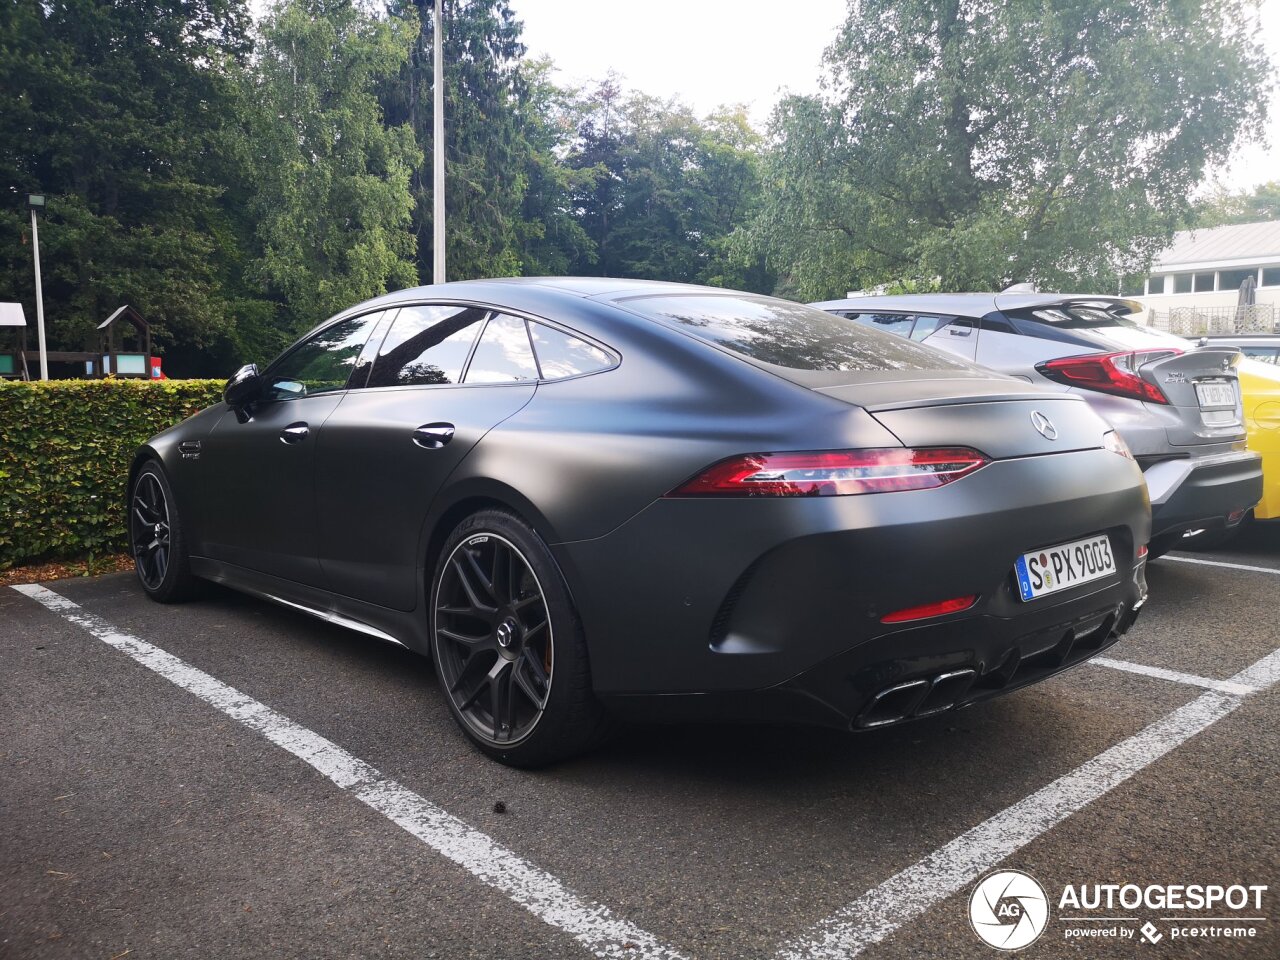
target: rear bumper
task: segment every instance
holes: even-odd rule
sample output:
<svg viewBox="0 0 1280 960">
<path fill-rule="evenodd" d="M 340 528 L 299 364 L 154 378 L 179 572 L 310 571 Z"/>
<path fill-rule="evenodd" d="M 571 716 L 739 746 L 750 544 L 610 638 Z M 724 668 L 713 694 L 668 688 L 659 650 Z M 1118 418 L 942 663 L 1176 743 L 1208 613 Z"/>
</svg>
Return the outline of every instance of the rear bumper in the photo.
<svg viewBox="0 0 1280 960">
<path fill-rule="evenodd" d="M 1145 474 L 1152 501 L 1152 537 L 1197 528 L 1216 529 L 1226 525 L 1231 514 L 1243 513 L 1256 505 L 1263 495 L 1263 479 L 1261 459 L 1251 451 L 1238 451 L 1204 458 L 1165 461 L 1152 466 Z"/>
<path fill-rule="evenodd" d="M 974 671 L 972 691 L 949 683 L 948 694 L 967 703 L 1038 678 L 1086 657 L 1127 627 L 1146 593 L 1136 549 L 1149 539 L 1149 510 L 1141 474 L 1133 463 L 1102 449 L 997 462 L 948 487 L 916 492 L 825 498 L 658 501 L 607 537 L 552 546 L 569 579 L 586 631 L 596 692 L 630 716 L 810 722 L 848 727 L 887 686 L 961 669 Z M 1109 535 L 1118 570 L 1109 577 L 1024 604 L 1017 595 L 1012 566 L 1020 553 L 1103 532 Z M 970 610 L 918 624 L 883 625 L 880 618 L 897 610 L 972 593 L 980 598 Z"/>
<path fill-rule="evenodd" d="M 775 723 L 803 723 L 840 729 L 866 730 L 924 718 L 974 704 L 1034 684 L 1093 657 L 1119 640 L 1136 620 L 1146 600 L 1145 565 L 1139 565 L 1123 589 L 1101 591 L 1084 604 L 1075 601 L 1048 609 L 1029 621 L 988 617 L 922 627 L 857 647 L 775 687 L 760 691 L 658 696 L 614 696 L 605 700 L 616 713 L 629 719 L 655 721 L 725 721 Z"/>
</svg>

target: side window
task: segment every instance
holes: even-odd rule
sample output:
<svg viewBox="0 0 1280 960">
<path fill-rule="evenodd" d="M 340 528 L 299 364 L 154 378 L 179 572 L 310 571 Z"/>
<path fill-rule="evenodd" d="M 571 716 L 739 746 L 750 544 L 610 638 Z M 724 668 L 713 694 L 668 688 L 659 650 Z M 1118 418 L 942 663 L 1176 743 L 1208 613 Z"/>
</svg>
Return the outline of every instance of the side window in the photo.
<svg viewBox="0 0 1280 960">
<path fill-rule="evenodd" d="M 486 325 L 466 372 L 465 383 L 506 383 L 538 378 L 538 369 L 524 320 L 504 314 L 494 314 Z"/>
<path fill-rule="evenodd" d="M 915 325 L 910 336 L 913 340 L 922 341 L 950 321 L 951 318 L 931 315 L 917 315 Z"/>
<path fill-rule="evenodd" d="M 566 378 L 609 368 L 614 364 L 615 358 L 599 347 L 563 331 L 535 322 L 530 322 L 529 326 L 542 379 L 551 380 Z"/>
<path fill-rule="evenodd" d="M 361 353 L 374 327 L 383 314 L 375 312 L 330 325 L 290 351 L 270 371 L 270 381 L 264 397 L 268 400 L 288 399 L 345 389 Z"/>
<path fill-rule="evenodd" d="M 400 310 L 379 351 L 368 380 L 368 387 L 451 384 L 460 382 L 464 366 L 487 312 L 479 308 L 438 305 L 404 307 Z"/>
<path fill-rule="evenodd" d="M 1278 363 L 1278 351 L 1274 348 L 1266 348 L 1245 346 L 1241 348 L 1241 352 L 1247 356 L 1257 360 L 1274 364 Z"/>
<path fill-rule="evenodd" d="M 390 309 L 381 314 L 357 360 L 353 373 L 348 382 L 348 389 L 357 389 L 365 387 L 380 346 L 385 338 L 388 328 L 398 312 L 396 309 Z"/>
<path fill-rule="evenodd" d="M 862 313 L 849 315 L 851 319 L 884 332 L 892 333 L 902 336 L 910 336 L 915 317 L 909 315 Z"/>
</svg>

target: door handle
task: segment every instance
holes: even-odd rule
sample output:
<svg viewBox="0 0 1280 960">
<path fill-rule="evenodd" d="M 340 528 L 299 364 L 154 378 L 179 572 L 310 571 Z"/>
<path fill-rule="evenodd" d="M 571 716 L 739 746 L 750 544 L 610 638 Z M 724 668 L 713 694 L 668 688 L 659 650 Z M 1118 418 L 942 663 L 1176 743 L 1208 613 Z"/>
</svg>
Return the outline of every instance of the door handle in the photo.
<svg viewBox="0 0 1280 960">
<path fill-rule="evenodd" d="M 302 442 L 309 436 L 309 426 L 303 422 L 299 422 L 290 425 L 283 429 L 280 435 L 281 441 L 287 444 L 296 444 Z"/>
<path fill-rule="evenodd" d="M 415 444 L 425 449 L 437 449 L 441 448 L 451 441 L 455 432 L 454 425 L 447 423 L 432 423 L 421 426 L 414 431 L 412 440 Z"/>
<path fill-rule="evenodd" d="M 967 337 L 971 335 L 973 327 L 950 325 L 949 330 L 951 336 L 958 336 Z"/>
</svg>

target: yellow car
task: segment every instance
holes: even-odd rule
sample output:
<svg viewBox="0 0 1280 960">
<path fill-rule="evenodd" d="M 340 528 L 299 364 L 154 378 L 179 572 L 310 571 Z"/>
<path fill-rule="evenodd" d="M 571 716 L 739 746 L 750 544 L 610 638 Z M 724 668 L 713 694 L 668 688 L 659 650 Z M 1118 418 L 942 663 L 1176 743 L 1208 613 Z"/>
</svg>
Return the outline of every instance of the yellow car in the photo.
<svg viewBox="0 0 1280 960">
<path fill-rule="evenodd" d="M 1252 359 L 1246 355 L 1237 368 L 1240 384 L 1248 447 L 1262 457 L 1264 487 L 1262 499 L 1245 519 L 1268 520 L 1280 518 L 1280 365 L 1269 360 Z M 1228 530 L 1188 531 L 1178 549 L 1206 550 L 1218 547 L 1230 541 L 1245 523 Z M 1232 338 L 1215 339 L 1215 344 L 1238 346 Z"/>
<path fill-rule="evenodd" d="M 1259 454 L 1263 461 L 1264 485 L 1263 498 L 1253 511 L 1254 519 L 1264 520 L 1280 518 L 1280 365 L 1244 358 L 1238 368 L 1246 425 L 1248 447 Z"/>
</svg>

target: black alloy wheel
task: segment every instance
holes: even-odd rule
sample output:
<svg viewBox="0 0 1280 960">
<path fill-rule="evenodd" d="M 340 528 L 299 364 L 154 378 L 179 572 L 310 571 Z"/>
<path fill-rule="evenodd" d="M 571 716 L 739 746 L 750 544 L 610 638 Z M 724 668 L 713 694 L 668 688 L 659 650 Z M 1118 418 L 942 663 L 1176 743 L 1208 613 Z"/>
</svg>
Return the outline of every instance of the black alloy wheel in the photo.
<svg viewBox="0 0 1280 960">
<path fill-rule="evenodd" d="M 562 572 L 543 539 L 521 519 L 503 510 L 489 508 L 464 519 L 445 542 L 435 569 L 430 599 L 432 648 L 438 676 L 453 717 L 476 746 L 491 757 L 514 767 L 536 767 L 589 751 L 609 736 L 615 724 L 594 696 L 585 636 Z"/>
<path fill-rule="evenodd" d="M 495 533 L 476 534 L 458 544 L 446 559 L 436 597 L 434 630 L 444 685 L 458 713 L 478 736 L 497 747 L 517 743 L 530 734 L 545 711 L 555 671 L 553 626 L 543 589 L 526 558 L 514 544 Z"/>
<path fill-rule="evenodd" d="M 199 582 L 191 572 L 183 531 L 170 485 L 160 465 L 153 461 L 144 465 L 138 470 L 129 493 L 127 526 L 130 548 L 139 580 L 148 596 L 155 601 L 167 603 L 186 599 L 196 593 Z"/>
<path fill-rule="evenodd" d="M 139 476 L 133 490 L 130 505 L 130 541 L 138 576 L 149 592 L 160 589 L 168 572 L 171 552 L 171 524 L 168 498 L 157 473 L 146 469 Z"/>
</svg>

